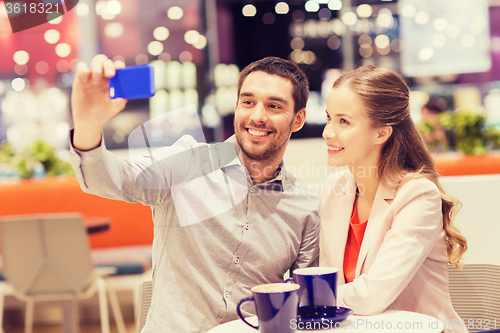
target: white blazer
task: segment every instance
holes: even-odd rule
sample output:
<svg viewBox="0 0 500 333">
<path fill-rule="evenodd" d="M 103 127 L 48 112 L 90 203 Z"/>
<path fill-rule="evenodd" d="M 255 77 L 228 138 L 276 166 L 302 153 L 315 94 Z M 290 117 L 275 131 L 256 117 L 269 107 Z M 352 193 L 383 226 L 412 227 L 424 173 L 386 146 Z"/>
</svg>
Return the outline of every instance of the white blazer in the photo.
<svg viewBox="0 0 500 333">
<path fill-rule="evenodd" d="M 322 192 L 321 204 L 320 265 L 339 268 L 337 305 L 353 309 L 355 314 L 364 315 L 377 314 L 390 309 L 416 312 L 431 315 L 443 321 L 447 330 L 453 328 L 453 332 L 467 332 L 467 323 L 463 324 L 460 318 L 453 308 L 449 294 L 445 232 L 442 227 L 441 197 L 437 186 L 429 180 L 424 178 L 409 181 L 394 191 L 380 185 L 376 193 L 358 258 L 354 281 L 345 285 L 343 269 L 344 252 L 346 245 L 350 220 L 356 193 L 356 185 L 352 173 L 348 170 L 335 173 L 327 178 Z"/>
</svg>

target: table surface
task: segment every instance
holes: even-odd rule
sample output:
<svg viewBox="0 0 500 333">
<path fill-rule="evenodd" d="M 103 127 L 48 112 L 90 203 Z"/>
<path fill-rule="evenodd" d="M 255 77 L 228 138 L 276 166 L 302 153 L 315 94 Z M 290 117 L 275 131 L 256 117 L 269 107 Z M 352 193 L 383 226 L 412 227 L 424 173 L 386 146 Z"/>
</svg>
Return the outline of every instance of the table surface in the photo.
<svg viewBox="0 0 500 333">
<path fill-rule="evenodd" d="M 347 331 L 352 332 L 375 333 L 394 331 L 394 332 L 417 333 L 441 333 L 444 329 L 444 324 L 436 318 L 424 314 L 412 312 L 391 310 L 377 315 L 367 316 L 351 315 L 344 322 L 337 323 L 336 327 L 330 328 L 323 325 L 324 329 L 308 329 L 308 327 L 297 327 L 305 329 L 296 329 L 297 332 L 342 332 Z M 208 331 L 208 333 L 255 333 L 257 331 L 238 319 L 218 326 Z M 257 317 L 246 318 L 252 324 L 257 325 Z"/>
</svg>

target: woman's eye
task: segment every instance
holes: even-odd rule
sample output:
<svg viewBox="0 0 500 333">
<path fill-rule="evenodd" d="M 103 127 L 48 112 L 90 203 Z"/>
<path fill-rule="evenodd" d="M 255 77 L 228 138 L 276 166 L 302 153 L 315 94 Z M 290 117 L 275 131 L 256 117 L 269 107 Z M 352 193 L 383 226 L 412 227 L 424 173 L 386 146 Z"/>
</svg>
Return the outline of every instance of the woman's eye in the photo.
<svg viewBox="0 0 500 333">
<path fill-rule="evenodd" d="M 328 123 L 331 119 L 331 118 L 327 113 L 326 118 L 326 119 Z"/>
<path fill-rule="evenodd" d="M 340 121 L 341 124 L 349 124 L 349 122 L 343 118 L 341 118 Z"/>
</svg>

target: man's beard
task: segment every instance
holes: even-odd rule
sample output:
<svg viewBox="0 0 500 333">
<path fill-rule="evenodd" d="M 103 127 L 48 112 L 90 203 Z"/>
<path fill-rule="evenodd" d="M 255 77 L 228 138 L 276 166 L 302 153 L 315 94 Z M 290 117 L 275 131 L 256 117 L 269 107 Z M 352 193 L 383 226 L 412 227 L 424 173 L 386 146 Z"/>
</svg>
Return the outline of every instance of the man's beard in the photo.
<svg viewBox="0 0 500 333">
<path fill-rule="evenodd" d="M 264 150 L 256 152 L 251 151 L 245 147 L 245 140 L 244 136 L 247 132 L 244 127 L 239 127 L 239 131 L 236 131 L 236 140 L 243 154 L 251 160 L 256 161 L 264 161 L 273 159 L 284 147 L 287 144 L 288 138 L 291 132 L 291 126 L 290 126 L 288 134 L 282 133 L 282 135 L 275 140 L 271 142 L 269 146 Z M 273 129 L 272 134 L 277 132 Z M 258 128 L 260 127 L 254 125 L 253 127 Z"/>
</svg>

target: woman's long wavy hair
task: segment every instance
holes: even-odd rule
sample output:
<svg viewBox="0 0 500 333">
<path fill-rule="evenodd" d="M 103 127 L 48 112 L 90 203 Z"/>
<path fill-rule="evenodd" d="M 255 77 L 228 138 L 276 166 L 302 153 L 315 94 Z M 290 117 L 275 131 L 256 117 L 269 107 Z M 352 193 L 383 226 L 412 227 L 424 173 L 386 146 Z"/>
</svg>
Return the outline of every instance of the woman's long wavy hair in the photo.
<svg viewBox="0 0 500 333">
<path fill-rule="evenodd" d="M 432 158 L 426 149 L 422 138 L 410 116 L 409 105 L 409 89 L 403 78 L 393 71 L 368 65 L 366 65 L 345 73 L 334 83 L 333 89 L 340 86 L 346 86 L 359 95 L 364 104 L 364 108 L 371 120 L 372 126 L 376 128 L 387 126 L 392 126 L 393 132 L 382 149 L 379 165 L 379 175 L 382 175 L 381 181 L 387 186 L 395 188 L 412 179 L 425 177 L 435 183 L 441 194 L 443 220 L 443 229 L 446 233 L 447 253 L 450 263 L 460 268 L 463 254 L 467 249 L 467 243 L 466 239 L 453 224 L 453 220 L 461 205 L 460 201 L 447 195 L 440 185 L 438 180 L 439 176 Z"/>
</svg>

